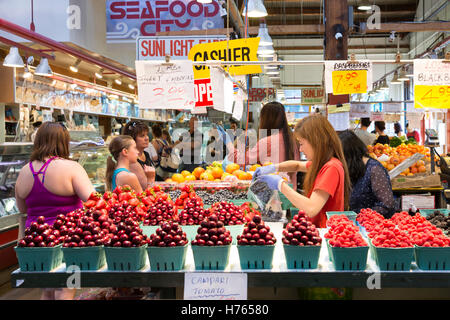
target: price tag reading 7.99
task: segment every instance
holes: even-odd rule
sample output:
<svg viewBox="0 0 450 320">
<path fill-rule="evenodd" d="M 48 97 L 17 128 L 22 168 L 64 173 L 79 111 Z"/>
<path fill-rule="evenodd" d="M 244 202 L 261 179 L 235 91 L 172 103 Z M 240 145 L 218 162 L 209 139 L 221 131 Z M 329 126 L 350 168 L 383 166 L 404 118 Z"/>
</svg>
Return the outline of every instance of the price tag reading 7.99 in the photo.
<svg viewBox="0 0 450 320">
<path fill-rule="evenodd" d="M 415 85 L 414 89 L 415 105 L 416 108 L 439 108 L 446 109 L 450 108 L 450 86 L 446 85 L 439 86 L 439 85 L 434 86 L 420 85 Z"/>
<path fill-rule="evenodd" d="M 367 70 L 351 70 L 347 71 L 333 71 L 332 74 L 333 94 L 336 95 L 348 94 L 359 93 L 363 93 L 367 92 Z"/>
</svg>

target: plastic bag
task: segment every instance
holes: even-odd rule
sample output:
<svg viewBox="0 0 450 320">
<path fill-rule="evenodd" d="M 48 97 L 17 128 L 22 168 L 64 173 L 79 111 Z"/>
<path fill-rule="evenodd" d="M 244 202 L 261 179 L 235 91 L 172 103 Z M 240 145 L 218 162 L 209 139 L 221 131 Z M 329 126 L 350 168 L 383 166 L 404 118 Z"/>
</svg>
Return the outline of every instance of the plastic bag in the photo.
<svg viewBox="0 0 450 320">
<path fill-rule="evenodd" d="M 282 204 L 277 190 L 271 190 L 265 182 L 260 181 L 256 180 L 257 181 L 252 182 L 248 190 L 248 199 L 251 201 L 256 203 L 258 207 L 262 214 L 262 219 L 267 222 L 286 222 L 286 218 L 285 214 L 282 209 Z"/>
</svg>

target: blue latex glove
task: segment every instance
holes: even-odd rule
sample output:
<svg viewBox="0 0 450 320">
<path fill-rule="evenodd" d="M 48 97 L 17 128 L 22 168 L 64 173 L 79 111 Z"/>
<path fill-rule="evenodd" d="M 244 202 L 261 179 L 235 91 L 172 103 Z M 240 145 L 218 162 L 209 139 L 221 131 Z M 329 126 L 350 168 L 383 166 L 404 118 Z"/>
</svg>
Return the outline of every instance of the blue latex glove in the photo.
<svg viewBox="0 0 450 320">
<path fill-rule="evenodd" d="M 228 160 L 228 155 L 226 155 L 222 163 L 222 168 L 225 173 L 226 171 L 226 169 L 227 165 L 232 163 L 234 163 Z"/>
<path fill-rule="evenodd" d="M 226 145 L 232 141 L 230 137 L 221 126 L 217 125 L 216 126 L 216 127 L 220 135 L 221 140 L 224 141 L 225 145 Z"/>
<path fill-rule="evenodd" d="M 278 175 L 261 175 L 257 180 L 257 181 L 261 181 L 266 183 L 271 190 L 275 190 L 280 191 L 281 185 L 282 182 L 284 181 L 283 178 Z"/>
<path fill-rule="evenodd" d="M 252 181 L 256 180 L 259 176 L 266 175 L 271 173 L 275 173 L 276 171 L 275 165 L 271 164 L 273 165 L 264 166 L 257 168 L 253 175 Z"/>
</svg>

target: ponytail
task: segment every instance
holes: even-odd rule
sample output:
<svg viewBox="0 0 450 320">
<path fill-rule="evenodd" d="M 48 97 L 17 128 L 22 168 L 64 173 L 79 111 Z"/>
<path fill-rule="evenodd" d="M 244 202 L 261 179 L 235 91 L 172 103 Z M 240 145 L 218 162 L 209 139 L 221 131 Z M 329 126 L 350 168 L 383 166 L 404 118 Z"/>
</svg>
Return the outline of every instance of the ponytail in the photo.
<svg viewBox="0 0 450 320">
<path fill-rule="evenodd" d="M 112 188 L 112 180 L 113 174 L 116 168 L 116 162 L 114 161 L 112 156 L 108 156 L 107 160 L 106 175 L 106 182 L 107 190 L 112 191 L 114 191 L 110 189 Z"/>
<path fill-rule="evenodd" d="M 107 159 L 106 178 L 106 183 L 107 189 L 111 191 L 112 185 L 112 180 L 119 158 L 119 156 L 123 149 L 127 149 L 131 146 L 134 141 L 131 136 L 123 135 L 119 135 L 112 140 L 109 145 L 109 150 L 111 154 Z"/>
</svg>

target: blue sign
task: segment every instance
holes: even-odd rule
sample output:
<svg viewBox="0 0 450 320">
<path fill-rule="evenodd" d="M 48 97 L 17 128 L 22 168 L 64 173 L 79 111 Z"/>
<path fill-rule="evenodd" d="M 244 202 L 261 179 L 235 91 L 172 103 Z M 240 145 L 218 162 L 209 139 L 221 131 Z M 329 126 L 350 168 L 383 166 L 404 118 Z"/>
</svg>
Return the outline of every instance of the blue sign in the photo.
<svg viewBox="0 0 450 320">
<path fill-rule="evenodd" d="M 199 30 L 223 28 L 224 22 L 221 13 L 221 5 L 215 0 L 208 4 L 199 3 L 195 0 L 181 0 L 171 1 L 153 0 L 127 1 L 107 0 L 106 4 L 107 26 L 107 43 L 134 42 L 138 36 L 154 36 L 159 32 L 177 31 L 186 30 Z"/>
</svg>

